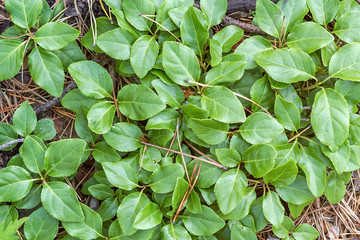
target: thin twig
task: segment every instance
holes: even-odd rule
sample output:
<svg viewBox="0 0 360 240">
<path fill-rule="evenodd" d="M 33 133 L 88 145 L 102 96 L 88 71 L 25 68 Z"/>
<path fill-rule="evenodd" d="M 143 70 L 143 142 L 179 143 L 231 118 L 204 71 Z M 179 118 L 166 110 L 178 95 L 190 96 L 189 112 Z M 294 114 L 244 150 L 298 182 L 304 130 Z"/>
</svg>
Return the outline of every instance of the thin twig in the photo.
<svg viewBox="0 0 360 240">
<path fill-rule="evenodd" d="M 0 150 L 3 149 L 10 147 L 14 144 L 16 143 L 20 143 L 24 142 L 24 138 L 20 138 L 18 139 L 12 140 L 8 142 L 1 145 L 0 146 Z"/>
<path fill-rule="evenodd" d="M 303 130 L 299 133 L 287 141 L 289 142 L 289 143 L 296 139 L 297 138 L 303 133 L 312 127 L 311 123 L 310 125 Z"/>
<path fill-rule="evenodd" d="M 215 163 L 219 163 L 217 162 L 202 152 L 196 148 L 191 144 L 187 141 L 185 139 L 184 142 L 195 151 L 202 156 Z"/>
</svg>

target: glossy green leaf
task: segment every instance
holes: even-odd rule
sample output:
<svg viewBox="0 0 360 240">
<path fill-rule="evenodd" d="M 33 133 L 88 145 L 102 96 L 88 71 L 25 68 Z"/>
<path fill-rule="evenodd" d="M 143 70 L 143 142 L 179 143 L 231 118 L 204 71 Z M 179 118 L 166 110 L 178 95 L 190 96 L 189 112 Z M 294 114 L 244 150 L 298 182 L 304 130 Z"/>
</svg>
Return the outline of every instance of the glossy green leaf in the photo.
<svg viewBox="0 0 360 240">
<path fill-rule="evenodd" d="M 285 129 L 292 131 L 296 131 L 300 126 L 300 113 L 298 109 L 294 103 L 286 101 L 286 100 L 279 95 L 277 95 L 275 101 L 275 107 L 274 111 L 277 118 L 279 122 L 283 125 Z"/>
<path fill-rule="evenodd" d="M 319 235 L 318 231 L 313 227 L 308 224 L 304 223 L 302 224 L 300 224 L 292 233 L 295 240 L 312 240 L 316 239 Z"/>
<path fill-rule="evenodd" d="M 176 27 L 180 28 L 181 21 L 186 13 L 190 7 L 185 5 L 180 7 L 174 8 L 168 11 L 168 14 L 171 20 L 176 26 Z M 170 22 L 169 20 L 168 22 Z"/>
<path fill-rule="evenodd" d="M 186 9 L 190 8 L 194 4 L 193 0 L 182 0 L 176 1 L 168 0 L 164 0 L 161 5 L 157 11 L 156 17 L 156 21 L 161 24 L 167 29 L 170 31 L 177 29 L 177 25 L 173 22 L 171 17 L 170 16 L 170 11 L 174 9 L 182 7 Z M 160 31 L 161 30 L 163 29 L 159 27 Z"/>
<path fill-rule="evenodd" d="M 179 86 L 170 86 L 166 84 L 162 81 L 158 79 L 157 80 L 153 80 L 151 84 L 155 89 L 159 96 L 162 101 L 170 106 L 170 107 L 175 108 L 180 108 L 181 104 L 183 103 L 185 99 L 184 94 Z"/>
<path fill-rule="evenodd" d="M 143 78 L 153 67 L 155 64 L 159 51 L 159 46 L 157 42 L 156 43 L 155 38 L 148 35 L 144 35 L 139 38 L 135 41 L 131 47 L 130 54 L 130 62 L 133 69 L 136 74 L 139 78 Z"/>
<path fill-rule="evenodd" d="M 175 187 L 178 177 L 183 177 L 185 172 L 183 168 L 180 164 L 176 163 L 175 164 L 165 165 L 160 167 L 156 169 L 150 177 L 149 182 L 150 180 L 150 186 L 153 191 L 157 193 L 167 193 L 173 191 Z"/>
<path fill-rule="evenodd" d="M 224 148 L 220 149 L 221 148 L 215 150 L 215 151 L 218 161 L 222 164 L 227 167 L 234 167 L 238 165 L 241 161 L 241 157 L 239 153 L 236 150 L 232 149 Z"/>
<path fill-rule="evenodd" d="M 335 90 L 326 88 L 328 89 L 323 89 L 316 94 L 311 114 L 311 121 L 313 129 L 317 137 L 323 144 L 328 146 L 332 151 L 336 151 L 339 146 L 342 145 L 347 137 L 349 130 L 350 115 L 347 107 L 347 103 L 343 96 Z"/>
<path fill-rule="evenodd" d="M 246 191 L 246 195 L 242 198 L 240 202 L 230 213 L 223 215 L 221 215 L 222 218 L 226 220 L 238 220 L 243 218 L 249 214 L 250 208 L 251 205 L 256 198 L 256 194 L 255 193 L 254 188 L 247 188 Z"/>
<path fill-rule="evenodd" d="M 55 238 L 58 232 L 59 222 L 58 220 L 54 218 L 50 215 L 47 212 L 43 207 L 41 207 L 35 211 L 29 216 L 29 220 L 25 222 L 24 227 L 24 232 L 27 239 L 42 240 L 51 240 Z"/>
<path fill-rule="evenodd" d="M 242 106 L 241 102 L 237 98 L 228 88 L 221 86 L 214 86 L 216 87 L 207 88 L 204 92 L 201 99 L 201 106 L 209 111 L 209 116 L 219 121 L 227 123 L 231 123 L 244 122 L 246 119 L 245 113 Z"/>
<path fill-rule="evenodd" d="M 294 160 L 290 159 L 282 165 L 276 166 L 269 172 L 263 177 L 266 184 L 270 182 L 273 186 L 278 187 L 283 187 L 290 184 L 295 181 L 298 172 L 298 168 Z M 279 151 L 278 154 L 279 156 Z"/>
<path fill-rule="evenodd" d="M 15 76 L 20 70 L 21 66 L 23 62 L 24 54 L 24 50 L 25 42 L 21 43 L 22 42 L 12 41 L 14 40 L 1 39 L 0 42 L 0 81 L 9 79 Z"/>
<path fill-rule="evenodd" d="M 52 51 L 61 61 L 65 71 L 67 71 L 68 66 L 73 63 L 75 62 L 82 61 L 86 59 L 84 54 L 76 41 L 71 42 L 71 43 L 60 49 Z"/>
<path fill-rule="evenodd" d="M 35 113 L 33 109 L 30 105 L 28 101 L 26 101 L 21 104 L 19 108 L 15 111 L 13 118 L 13 124 L 17 131 L 19 135 L 24 136 L 24 137 L 30 134 L 34 130 L 36 126 L 37 118 Z"/>
<path fill-rule="evenodd" d="M 113 126 L 110 131 L 103 135 L 104 138 L 107 143 L 112 147 L 117 150 L 122 152 L 126 152 L 133 151 L 141 147 L 140 139 L 142 135 L 142 131 L 136 125 L 124 122 L 122 123 L 118 123 Z"/>
<path fill-rule="evenodd" d="M 360 75 L 359 70 L 360 72 L 360 43 L 353 43 L 342 47 L 337 51 L 335 53 L 331 58 L 329 64 L 329 73 L 330 77 L 336 78 L 340 78 L 344 80 L 358 81 Z"/>
<path fill-rule="evenodd" d="M 164 70 L 171 80 L 181 86 L 188 86 L 189 84 L 184 81 L 185 79 L 197 82 L 199 80 L 201 71 L 199 62 L 193 50 L 186 46 L 180 43 L 168 41 L 164 43 L 162 55 L 163 55 L 162 63 Z"/>
<path fill-rule="evenodd" d="M 327 199 L 331 204 L 335 204 L 341 201 L 343 198 L 346 192 L 346 186 L 343 181 L 340 175 L 335 172 L 336 171 L 331 171 L 326 178 L 326 182 L 325 195 Z"/>
<path fill-rule="evenodd" d="M 115 105 L 107 101 L 101 101 L 91 107 L 87 115 L 88 123 L 89 128 L 94 132 L 100 134 L 104 134 L 108 132 L 111 129 L 116 108 L 115 109 Z"/>
<path fill-rule="evenodd" d="M 272 108 L 274 105 L 275 97 L 275 93 L 270 83 L 269 78 L 266 74 L 264 76 L 256 81 L 252 86 L 250 91 L 251 99 L 252 100 L 258 104 L 259 105 L 254 104 L 253 102 L 251 106 L 252 111 L 256 112 L 257 111 L 263 111 L 258 105 L 263 106 L 263 108 L 268 109 Z"/>
<path fill-rule="evenodd" d="M 38 21 L 42 8 L 42 1 L 40 0 L 35 0 L 30 2 L 26 0 L 6 0 L 5 2 L 6 10 L 10 13 L 11 19 L 12 22 L 17 25 L 23 28 L 29 29 Z"/>
<path fill-rule="evenodd" d="M 256 235 L 250 228 L 243 226 L 239 224 L 234 224 L 230 226 L 231 234 L 231 239 L 234 240 L 254 240 L 258 239 Z"/>
<path fill-rule="evenodd" d="M 28 135 L 25 139 L 23 145 L 20 147 L 19 152 L 23 160 L 26 167 L 31 171 L 35 173 L 41 173 L 44 167 L 44 162 L 46 147 L 42 140 L 36 136 Z"/>
<path fill-rule="evenodd" d="M 191 238 L 189 234 L 186 230 L 186 229 L 179 225 L 175 224 L 169 224 L 162 227 L 161 232 L 161 239 L 168 240 L 191 240 Z"/>
<path fill-rule="evenodd" d="M 339 146 L 337 150 L 333 152 L 329 148 L 325 146 L 321 146 L 321 151 L 329 158 L 335 169 L 339 174 L 343 173 L 350 159 L 350 148 L 348 140 L 346 140 L 343 144 Z"/>
<path fill-rule="evenodd" d="M 62 48 L 69 44 L 71 42 L 77 39 L 81 32 L 69 26 L 68 24 L 60 22 L 49 22 L 39 28 L 39 29 L 36 33 L 34 38 L 35 42 L 45 49 L 50 50 L 54 50 Z"/>
<path fill-rule="evenodd" d="M 263 211 L 264 215 L 269 222 L 275 227 L 279 227 L 283 221 L 284 217 L 285 209 L 281 202 L 279 197 L 277 193 L 272 191 L 269 191 L 265 197 L 264 197 L 262 205 L 263 207 Z"/>
<path fill-rule="evenodd" d="M 122 60 L 126 60 L 130 58 L 130 51 L 131 45 L 135 42 L 136 38 L 135 37 L 132 33 L 125 29 L 120 28 L 116 28 L 116 29 L 106 32 L 99 36 L 100 37 L 96 40 L 96 44 L 108 55 L 115 59 Z"/>
<path fill-rule="evenodd" d="M 211 66 L 214 67 L 219 64 L 222 60 L 222 47 L 218 41 L 213 38 L 212 38 L 208 40 L 209 42 L 209 48 L 211 59 Z"/>
<path fill-rule="evenodd" d="M 122 3 L 123 10 L 127 21 L 132 24 L 135 28 L 141 31 L 149 31 L 153 22 L 150 21 L 139 15 L 153 15 L 155 11 L 154 5 L 153 5 L 152 1 L 148 0 L 124 0 Z"/>
<path fill-rule="evenodd" d="M 57 219 L 61 221 L 72 222 L 83 222 L 85 219 L 84 214 L 75 192 L 70 186 L 61 182 L 54 181 L 45 183 L 43 189 L 41 193 L 41 201 L 44 207 L 50 215 Z"/>
<path fill-rule="evenodd" d="M 203 52 L 204 45 L 208 38 L 208 31 L 201 23 L 193 7 L 190 7 L 184 15 L 181 21 L 180 27 L 181 31 L 181 38 L 185 45 L 191 48 L 197 55 L 201 55 Z"/>
<path fill-rule="evenodd" d="M 309 148 L 305 147 L 301 149 L 301 156 L 298 164 L 304 172 L 305 173 L 308 187 L 315 197 L 318 197 L 322 195 L 325 189 L 326 169 L 326 164 L 320 159 L 315 151 Z"/>
<path fill-rule="evenodd" d="M 81 110 L 82 112 L 81 108 L 85 108 L 85 110 L 89 110 L 95 103 L 99 102 L 99 100 L 93 98 L 89 98 L 85 96 L 80 92 L 78 88 L 75 89 L 69 92 L 62 98 L 61 103 L 62 106 L 78 114 Z"/>
<path fill-rule="evenodd" d="M 306 0 L 309 8 L 312 14 L 314 20 L 318 23 L 322 25 L 326 25 L 334 19 L 338 11 L 339 7 L 339 1 L 337 0 Z"/>
<path fill-rule="evenodd" d="M 88 110 L 84 107 L 80 106 L 80 110 L 76 113 L 75 124 L 75 130 L 78 136 L 83 139 L 92 144 L 95 144 L 95 142 L 99 136 L 99 135 L 90 130 L 87 119 Z"/>
<path fill-rule="evenodd" d="M 224 57 L 223 58 L 221 63 L 213 68 L 206 74 L 205 81 L 207 84 L 212 85 L 218 84 L 218 85 L 226 83 L 233 83 L 238 80 L 243 76 L 246 64 L 247 64 L 246 56 L 244 54 L 234 53 L 228 55 Z"/>
<path fill-rule="evenodd" d="M 107 221 L 113 218 L 116 214 L 118 206 L 118 202 L 117 198 L 106 198 L 101 204 L 98 210 L 98 212 L 103 221 Z"/>
<path fill-rule="evenodd" d="M 313 200 L 315 197 L 311 192 L 308 187 L 307 184 L 306 179 L 303 175 L 298 175 L 296 179 L 292 184 L 282 187 L 276 187 L 276 191 L 284 201 L 294 204 L 299 205 Z"/>
<path fill-rule="evenodd" d="M 153 129 L 166 129 L 171 131 L 175 131 L 177 124 L 178 120 L 180 117 L 180 115 L 176 110 L 172 109 L 165 109 L 165 110 L 161 112 L 153 117 L 149 119 L 146 125 L 146 130 Z"/>
<path fill-rule="evenodd" d="M 34 130 L 34 134 L 38 137 L 45 141 L 50 140 L 56 135 L 56 133 L 54 121 L 53 121 L 50 119 L 45 118 L 38 121 Z"/>
<path fill-rule="evenodd" d="M 138 230 L 134 228 L 133 229 L 133 224 L 138 213 L 150 202 L 146 195 L 138 192 L 134 192 L 126 196 L 122 201 L 117 211 L 117 221 L 119 222 L 121 229 L 124 234 L 129 235 L 133 234 Z"/>
<path fill-rule="evenodd" d="M 333 41 L 334 37 L 327 31 L 323 27 L 316 23 L 312 22 L 306 22 L 296 26 L 292 32 L 288 35 L 287 40 L 287 45 L 291 48 L 299 49 L 307 53 L 311 53 L 327 45 Z"/>
<path fill-rule="evenodd" d="M 52 95 L 56 97 L 60 97 L 63 91 L 64 82 L 65 76 L 62 64 L 59 58 L 54 54 L 39 47 L 35 47 L 31 52 L 28 57 L 29 65 L 29 69 L 35 83 Z"/>
<path fill-rule="evenodd" d="M 255 57 L 256 63 L 263 67 L 270 76 L 275 80 L 279 82 L 290 83 L 308 80 L 314 78 L 315 74 L 315 65 L 310 56 L 304 52 L 300 50 L 296 49 L 287 49 L 279 49 L 272 51 L 267 51 L 262 53 Z"/>
<path fill-rule="evenodd" d="M 358 33 L 358 29 L 360 29 L 360 23 L 359 25 L 360 17 L 360 12 L 348 12 L 337 19 L 336 23 L 334 27 L 334 31 L 333 32 L 341 39 L 349 43 L 356 42 L 360 42 L 360 34 Z"/>
<path fill-rule="evenodd" d="M 344 170 L 344 172 L 348 172 L 355 171 L 360 168 L 360 145 L 351 145 L 350 148 L 350 157 L 349 161 Z"/>
<path fill-rule="evenodd" d="M 114 186 L 128 191 L 138 186 L 138 179 L 135 170 L 128 164 L 124 162 L 103 162 L 102 166 L 106 174 L 106 176 L 110 183 Z"/>
<path fill-rule="evenodd" d="M 119 109 L 121 113 L 130 118 L 134 120 L 144 120 L 153 116 L 157 114 L 163 110 L 166 106 L 159 97 L 159 96 L 155 94 L 152 90 L 144 86 L 140 85 L 131 84 L 124 87 L 120 90 L 117 97 L 117 101 L 119 102 Z"/>
<path fill-rule="evenodd" d="M 252 144 L 269 143 L 284 131 L 283 127 L 279 124 L 277 120 L 265 113 L 258 112 L 251 114 L 241 126 L 240 131 L 241 136 L 248 142 Z"/>
<path fill-rule="evenodd" d="M 108 186 L 104 184 L 96 184 L 88 187 L 88 191 L 92 194 L 91 195 L 100 200 L 105 200 L 106 198 L 110 198 L 114 195 L 114 191 Z"/>
<path fill-rule="evenodd" d="M 161 223 L 161 222 L 163 215 L 158 205 L 152 202 L 150 202 L 136 215 L 133 227 L 137 229 L 148 229 L 152 228 Z"/>
<path fill-rule="evenodd" d="M 204 12 L 206 17 L 207 17 L 208 24 L 207 29 L 211 27 L 220 23 L 226 12 L 227 8 L 227 1 L 223 0 L 212 0 L 208 1 L 204 1 L 200 2 L 200 6 L 202 11 Z"/>
<path fill-rule="evenodd" d="M 92 153 L 93 156 L 96 161 L 100 163 L 105 162 L 116 162 L 120 160 L 120 157 L 118 153 L 104 141 L 103 141 L 96 143 L 94 151 Z"/>
<path fill-rule="evenodd" d="M 85 151 L 86 143 L 83 139 L 63 139 L 58 141 L 51 143 L 46 151 L 45 156 L 44 163 L 44 167 L 48 175 L 54 177 L 63 177 L 72 175 L 76 172 L 80 164 Z"/>
<path fill-rule="evenodd" d="M 308 12 L 309 11 L 306 4 L 306 0 L 282 0 L 278 2 L 278 5 L 282 13 L 285 18 L 283 20 L 284 28 L 284 32 L 287 33 L 290 31 L 300 23 L 302 22 L 304 17 Z"/>
<path fill-rule="evenodd" d="M 41 201 L 41 186 L 37 184 L 33 184 L 28 194 L 21 200 L 13 204 L 19 209 L 31 209 L 37 206 Z"/>
<path fill-rule="evenodd" d="M 280 226 L 277 227 L 273 226 L 272 225 L 272 230 L 274 234 L 278 237 L 284 238 L 288 237 L 289 233 L 290 232 L 294 229 L 295 225 L 293 221 L 290 217 L 284 216 L 284 218 Z"/>
<path fill-rule="evenodd" d="M 256 1 L 256 17 L 260 28 L 265 32 L 274 37 L 279 38 L 281 35 L 282 26 L 283 22 L 283 16 L 279 7 L 274 3 L 269 0 L 260 0 Z"/>
<path fill-rule="evenodd" d="M 18 134 L 16 128 L 12 125 L 5 123 L 0 123 L 0 145 L 7 143 L 18 138 Z M 10 150 L 16 146 L 16 144 L 13 144 L 13 145 L 7 148 L 2 149 L 2 151 L 6 151 Z"/>
<path fill-rule="evenodd" d="M 218 179 L 221 175 L 222 171 L 219 167 L 208 164 L 202 164 L 199 176 L 197 181 L 195 184 L 196 187 L 201 188 L 208 188 L 215 184 Z M 192 173 L 193 170 L 195 166 L 195 161 L 193 161 L 188 164 L 187 165 L 188 172 Z"/>
<path fill-rule="evenodd" d="M 210 208 L 205 206 L 202 206 L 202 213 L 200 214 L 193 214 L 186 210 L 185 211 L 182 218 L 185 226 L 188 231 L 192 234 L 198 236 L 206 236 L 214 234 L 216 232 L 225 226 L 225 222 Z"/>
<path fill-rule="evenodd" d="M 68 222 L 62 221 L 62 224 L 64 228 L 71 236 L 82 239 L 95 239 L 101 236 L 102 230 L 102 220 L 99 214 L 91 209 L 87 206 L 85 204 L 81 204 L 81 208 L 83 212 L 85 217 L 84 221 L 80 222 Z"/>
<path fill-rule="evenodd" d="M 0 202 L 13 202 L 21 199 L 25 197 L 28 193 L 32 185 L 33 180 L 29 173 L 23 168 L 16 166 L 8 166 L 0 170 L 0 192 L 2 193 L 0 196 Z"/>
<path fill-rule="evenodd" d="M 264 38 L 260 36 L 255 36 L 246 39 L 236 48 L 235 53 L 241 53 L 246 55 L 247 57 L 247 62 L 246 69 L 249 69 L 254 68 L 258 65 L 255 63 L 255 57 L 264 51 L 271 49 L 272 49 L 272 46 L 270 42 Z"/>
<path fill-rule="evenodd" d="M 194 131 L 195 135 L 203 141 L 208 144 L 212 144 L 213 145 L 218 144 L 226 140 L 227 136 L 227 132 L 229 128 L 228 124 L 216 121 L 217 120 L 209 119 L 200 119 L 191 118 L 189 121 L 191 129 Z"/>
<path fill-rule="evenodd" d="M 228 26 L 226 26 L 226 27 L 220 30 L 220 31 L 213 35 L 213 39 L 214 39 L 219 42 L 222 48 L 222 52 L 229 52 L 236 43 L 240 41 L 244 34 L 244 31 L 240 28 L 236 26 L 232 25 Z"/>
<path fill-rule="evenodd" d="M 266 174 L 272 170 L 275 164 L 275 159 L 277 155 L 276 151 L 271 145 L 265 144 L 258 144 L 252 146 L 246 150 L 243 154 L 243 161 L 245 165 L 246 170 L 256 178 L 258 178 L 262 177 Z"/>
<path fill-rule="evenodd" d="M 214 190 L 218 205 L 220 209 L 223 214 L 227 214 L 231 212 L 237 205 L 239 205 L 243 197 L 246 195 L 247 179 L 244 173 L 238 169 L 232 169 L 222 174 L 215 184 Z"/>
<path fill-rule="evenodd" d="M 95 98 L 100 99 L 107 97 L 112 98 L 113 83 L 110 74 L 99 64 L 95 62 L 86 60 L 86 61 L 77 62 L 70 65 L 68 68 L 70 74 L 77 84 L 81 93 L 87 97 Z"/>
<path fill-rule="evenodd" d="M 360 102 L 360 98 L 359 94 L 357 94 L 360 89 L 360 82 L 348 81 L 339 79 L 339 80 L 336 81 L 334 89 L 340 93 L 349 103 L 356 103 Z"/>
</svg>

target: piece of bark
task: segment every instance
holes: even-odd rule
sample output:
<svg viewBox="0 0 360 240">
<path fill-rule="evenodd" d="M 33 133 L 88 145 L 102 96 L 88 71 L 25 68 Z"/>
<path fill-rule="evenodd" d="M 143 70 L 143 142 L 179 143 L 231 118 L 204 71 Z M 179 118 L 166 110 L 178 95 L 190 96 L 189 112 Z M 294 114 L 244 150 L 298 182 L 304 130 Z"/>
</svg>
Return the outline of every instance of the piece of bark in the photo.
<svg viewBox="0 0 360 240">
<path fill-rule="evenodd" d="M 247 12 L 249 12 L 255 10 L 256 4 L 256 0 L 229 0 L 227 1 L 228 3 L 227 14 L 238 11 Z M 276 3 L 280 0 L 271 0 L 272 2 Z"/>
<path fill-rule="evenodd" d="M 235 19 L 225 15 L 222 21 L 222 24 L 225 26 L 234 25 L 239 27 L 243 29 L 245 33 L 246 32 L 251 33 L 259 35 L 268 35 L 258 27 L 254 25 L 242 22 L 243 21 L 237 20 Z"/>
</svg>

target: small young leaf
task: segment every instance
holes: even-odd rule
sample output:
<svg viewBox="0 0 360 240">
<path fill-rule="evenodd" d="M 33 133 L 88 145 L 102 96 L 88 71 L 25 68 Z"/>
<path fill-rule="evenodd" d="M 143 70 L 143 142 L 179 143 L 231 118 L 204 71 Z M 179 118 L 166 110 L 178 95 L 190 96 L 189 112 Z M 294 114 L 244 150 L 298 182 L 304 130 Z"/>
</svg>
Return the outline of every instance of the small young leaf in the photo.
<svg viewBox="0 0 360 240">
<path fill-rule="evenodd" d="M 240 41 L 244 34 L 244 31 L 240 28 L 236 26 L 232 25 L 228 26 L 227 26 L 215 34 L 214 33 L 213 39 L 214 39 L 219 42 L 222 48 L 222 52 L 227 53 L 225 52 L 229 52 L 236 43 Z"/>
<path fill-rule="evenodd" d="M 36 23 L 39 18 L 42 8 L 42 0 L 26 1 L 28 0 L 6 0 L 5 3 L 6 8 L 8 12 L 9 12 L 11 17 L 11 21 L 15 24 L 23 28 L 30 29 Z"/>
<path fill-rule="evenodd" d="M 24 137 L 30 134 L 35 129 L 37 120 L 36 114 L 28 102 L 29 101 L 26 101 L 21 104 L 19 108 L 15 111 L 13 118 L 13 124 L 17 131 L 19 135 L 24 136 Z"/>
<path fill-rule="evenodd" d="M 276 151 L 271 145 L 265 144 L 258 144 L 252 146 L 243 153 L 243 161 L 245 165 L 246 170 L 256 178 L 258 178 L 262 177 L 266 174 L 272 170 L 275 164 L 275 159 L 277 155 Z"/>
<path fill-rule="evenodd" d="M 37 137 L 32 135 L 28 135 L 25 139 L 23 145 L 20 147 L 19 151 L 22 158 L 26 167 L 31 171 L 35 173 L 41 173 L 44 167 L 44 162 L 46 147 L 42 140 L 41 139 Z"/>
<path fill-rule="evenodd" d="M 141 31 L 150 31 L 151 29 L 152 21 L 148 20 L 141 16 L 141 14 L 146 15 L 152 15 L 155 13 L 155 9 L 153 4 L 152 1 L 148 0 L 124 0 L 122 4 L 123 9 L 126 19 L 137 29 Z"/>
<path fill-rule="evenodd" d="M 115 111 L 116 110 L 115 105 L 107 101 L 102 101 L 98 103 L 97 103 L 91 107 L 87 115 L 88 125 L 91 130 L 96 133 L 100 134 L 104 134 L 108 132 L 111 129 L 113 122 Z"/>
<path fill-rule="evenodd" d="M 44 141 L 47 141 L 52 139 L 55 137 L 56 133 L 54 121 L 53 121 L 50 119 L 45 118 L 38 121 L 34 130 L 34 134 L 39 137 Z"/>
<path fill-rule="evenodd" d="M 56 236 L 58 232 L 59 225 L 59 221 L 48 214 L 48 212 L 42 207 L 35 211 L 29 216 L 29 220 L 25 222 L 24 227 L 24 232 L 27 239 L 42 240 L 53 240 Z"/>
<path fill-rule="evenodd" d="M 293 221 L 290 217 L 284 216 L 284 218 L 280 226 L 277 227 L 273 226 L 272 225 L 272 230 L 273 232 L 277 237 L 284 238 L 288 237 L 289 233 L 290 232 L 294 229 L 295 225 Z"/>
<path fill-rule="evenodd" d="M 319 235 L 318 231 L 313 227 L 308 224 L 304 223 L 302 224 L 300 224 L 292 233 L 295 239 L 296 240 L 312 240 L 316 239 Z"/>
<path fill-rule="evenodd" d="M 0 192 L 3 192 L 0 196 L 0 202 L 13 202 L 21 199 L 25 197 L 29 192 L 33 182 L 33 180 L 31 176 L 24 168 L 16 166 L 8 166 L 0 170 Z"/>
<path fill-rule="evenodd" d="M 337 150 L 333 152 L 327 147 L 323 145 L 322 144 L 321 149 L 322 153 L 326 155 L 330 160 L 338 174 L 339 174 L 343 173 L 350 159 L 350 148 L 348 140 L 346 140 L 343 144 L 339 146 Z"/>
<path fill-rule="evenodd" d="M 334 171 L 331 171 L 328 175 L 326 179 L 326 182 L 325 195 L 327 199 L 331 204 L 335 204 L 341 201 L 343 198 L 346 192 L 346 186 L 341 178 L 341 176 Z"/>
<path fill-rule="evenodd" d="M 241 162 L 241 157 L 239 153 L 236 150 L 232 149 L 225 148 L 221 149 L 217 149 L 215 150 L 218 161 L 225 166 L 230 167 L 234 167 Z"/>
<path fill-rule="evenodd" d="M 129 191 L 138 186 L 138 178 L 137 178 L 135 170 L 128 164 L 124 162 L 103 162 L 102 165 L 108 179 L 110 183 L 116 187 L 127 190 Z"/>
<path fill-rule="evenodd" d="M 12 125 L 5 123 L 0 123 L 0 145 L 7 143 L 18 138 L 18 134 L 16 128 Z M 2 151 L 8 151 L 15 147 L 16 145 L 17 144 L 13 144 L 13 145 L 7 148 L 2 149 Z"/>
<path fill-rule="evenodd" d="M 21 66 L 23 62 L 24 54 L 24 50 L 25 42 L 23 43 L 11 40 L 3 39 L 1 39 L 0 42 L 0 81 L 9 79 L 15 76 L 20 70 Z"/>
</svg>

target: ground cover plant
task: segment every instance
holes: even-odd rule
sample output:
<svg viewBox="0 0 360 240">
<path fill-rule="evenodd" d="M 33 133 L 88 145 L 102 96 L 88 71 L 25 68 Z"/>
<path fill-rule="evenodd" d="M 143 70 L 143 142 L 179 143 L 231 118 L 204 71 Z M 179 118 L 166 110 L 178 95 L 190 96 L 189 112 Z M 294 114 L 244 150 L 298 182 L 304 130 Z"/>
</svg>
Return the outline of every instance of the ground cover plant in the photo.
<svg viewBox="0 0 360 240">
<path fill-rule="evenodd" d="M 90 29 L 81 39 L 81 45 L 90 51 L 101 54 L 116 62 L 113 69 L 106 69 L 98 62 L 87 60 L 76 41 L 80 33 L 56 17 L 62 10 L 51 9 L 45 1 L 6 0 L 5 5 L 15 25 L 3 33 L 0 42 L 0 81 L 17 75 L 26 57 L 33 81 L 54 97 L 62 96 L 66 71 L 79 87 L 65 94 L 61 101 L 62 106 L 76 113 L 74 128 L 79 137 L 52 141 L 56 133 L 54 122 L 48 118 L 39 120 L 29 102 L 23 102 L 13 115 L 12 124 L 0 123 L 0 150 L 8 151 L 21 144 L 19 151 L 0 172 L 0 235 L 10 239 L 212 239 L 257 239 L 256 234 L 270 224 L 274 235 L 281 239 L 316 239 L 319 235 L 315 228 L 305 223 L 295 226 L 294 221 L 310 203 L 324 194 L 330 203 L 335 204 L 343 199 L 352 172 L 360 169 L 360 117 L 358 113 L 360 68 L 360 5 L 352 0 L 282 0 L 276 4 L 268 0 L 257 0 L 254 21 L 265 34 L 244 37 L 244 31 L 236 26 L 217 28 L 226 13 L 227 2 L 223 0 L 202 0 L 199 5 L 190 0 L 104 0 L 106 16 L 94 20 Z M 82 192 L 101 204 L 96 211 L 78 197 L 70 181 L 84 162 L 95 160 L 96 171 L 82 187 Z M 19 219 L 18 210 L 32 210 L 29 215 Z"/>
</svg>

